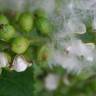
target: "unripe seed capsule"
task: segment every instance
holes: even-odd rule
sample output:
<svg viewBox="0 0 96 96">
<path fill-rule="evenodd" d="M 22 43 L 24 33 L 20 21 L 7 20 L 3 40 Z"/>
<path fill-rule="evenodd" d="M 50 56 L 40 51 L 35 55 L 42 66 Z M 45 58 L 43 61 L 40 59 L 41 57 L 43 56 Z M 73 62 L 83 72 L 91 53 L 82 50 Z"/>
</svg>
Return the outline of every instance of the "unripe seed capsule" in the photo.
<svg viewBox="0 0 96 96">
<path fill-rule="evenodd" d="M 12 51 L 18 54 L 21 54 L 25 52 L 29 46 L 29 42 L 30 44 L 29 40 L 25 39 L 27 38 L 21 37 L 17 37 L 13 39 L 12 46 Z"/>
<path fill-rule="evenodd" d="M 40 32 L 41 34 L 45 35 L 49 35 L 52 31 L 52 27 L 48 20 L 44 18 L 39 18 L 38 20 L 37 18 L 36 24 L 37 28 Z"/>
<path fill-rule="evenodd" d="M 2 15 L 0 15 L 0 25 L 3 24 L 4 24 L 4 25 L 9 23 L 8 18 L 7 20 L 6 16 Z"/>
<path fill-rule="evenodd" d="M 5 25 L 1 27 L 3 28 L 0 29 L 0 39 L 6 41 L 8 41 L 13 38 L 15 34 L 15 30 L 13 26 L 9 25 Z"/>
<path fill-rule="evenodd" d="M 19 24 L 23 31 L 29 32 L 30 31 L 33 29 L 33 22 L 34 24 L 33 16 L 29 13 L 24 13 L 20 15 L 19 20 Z"/>
</svg>

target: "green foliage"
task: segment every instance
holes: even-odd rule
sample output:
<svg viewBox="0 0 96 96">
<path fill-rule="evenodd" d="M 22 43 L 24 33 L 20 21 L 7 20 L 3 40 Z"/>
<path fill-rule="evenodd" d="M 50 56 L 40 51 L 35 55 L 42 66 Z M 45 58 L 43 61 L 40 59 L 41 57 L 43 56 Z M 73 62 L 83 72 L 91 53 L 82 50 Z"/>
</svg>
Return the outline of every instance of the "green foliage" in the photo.
<svg viewBox="0 0 96 96">
<path fill-rule="evenodd" d="M 1 81 L 0 86 L 0 96 L 14 96 L 12 95 L 17 96 L 33 96 L 33 83 L 34 85 L 33 79 L 33 75 L 32 68 L 29 69 L 25 72 L 20 73 L 14 72 L 3 71 L 3 72 L 0 78 L 0 83 Z"/>
</svg>

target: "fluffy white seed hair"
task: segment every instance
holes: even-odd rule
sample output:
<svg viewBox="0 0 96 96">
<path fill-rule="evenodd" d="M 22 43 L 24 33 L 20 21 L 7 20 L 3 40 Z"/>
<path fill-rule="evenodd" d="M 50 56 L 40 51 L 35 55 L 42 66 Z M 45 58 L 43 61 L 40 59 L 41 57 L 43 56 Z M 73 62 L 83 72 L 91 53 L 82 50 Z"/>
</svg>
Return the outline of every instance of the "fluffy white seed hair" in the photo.
<svg viewBox="0 0 96 96">
<path fill-rule="evenodd" d="M 94 30 L 95 33 L 96 31 L 96 17 L 95 15 L 92 23 L 92 26 Z"/>
<path fill-rule="evenodd" d="M 88 10 L 92 10 L 90 9 L 94 7 L 95 6 L 92 6 L 96 4 L 96 0 L 74 0 L 74 2 L 78 8 L 84 10 L 84 9 Z M 85 5 L 86 5 L 86 6 L 85 7 Z"/>
<path fill-rule="evenodd" d="M 55 74 L 54 74 L 51 73 L 47 75 L 45 79 L 45 87 L 46 89 L 51 91 L 56 90 L 56 89 L 58 86 L 59 80 L 59 76 Z"/>
<path fill-rule="evenodd" d="M 56 6 L 55 1 L 56 0 L 40 0 L 42 1 L 41 8 L 45 9 L 44 10 L 50 14 L 50 13 L 54 12 L 55 8 L 55 4 Z"/>
<path fill-rule="evenodd" d="M 66 42 L 63 43 L 65 44 L 61 44 L 64 46 L 61 46 L 59 45 L 60 48 L 56 49 L 55 48 L 53 54 L 52 58 L 53 57 L 50 61 L 52 62 L 48 64 L 51 65 L 49 64 L 55 65 L 59 65 L 63 67 L 65 70 L 66 68 L 68 72 L 72 72 L 78 74 L 85 68 L 85 71 L 88 67 L 89 68 L 94 65 L 96 61 L 95 60 L 95 52 L 96 54 L 95 49 L 95 45 L 92 43 L 84 43 L 80 40 L 79 39 L 75 40 Z"/>
<path fill-rule="evenodd" d="M 79 56 L 84 56 L 84 58 L 91 61 L 92 59 L 93 61 L 92 57 L 93 59 L 93 50 L 94 50 L 92 45 L 86 44 L 87 43 L 84 44 L 81 40 L 78 40 L 74 41 L 68 44 L 67 48 L 66 48 L 70 55 L 71 54 Z M 91 48 L 91 46 L 92 46 L 92 47 Z"/>
<path fill-rule="evenodd" d="M 68 32 L 77 33 L 78 34 L 82 34 L 86 33 L 86 27 L 84 23 L 79 20 L 75 17 L 76 18 L 71 18 L 69 19 L 66 27 L 67 27 Z M 74 22 L 74 23 L 73 24 L 73 22 Z"/>
<path fill-rule="evenodd" d="M 1 52 L 0 53 L 0 68 L 7 67 L 8 63 L 8 59 L 5 53 Z"/>
<path fill-rule="evenodd" d="M 26 70 L 28 66 L 28 62 L 25 60 L 23 56 L 16 56 L 14 59 L 12 66 L 12 69 L 18 72 L 21 72 Z"/>
<path fill-rule="evenodd" d="M 57 66 L 58 65 L 64 68 L 65 70 L 66 68 L 68 73 L 71 72 L 76 73 L 76 74 L 80 72 L 82 70 L 81 63 L 76 57 L 77 56 L 71 55 L 67 55 L 62 53 L 64 52 L 61 53 L 59 50 L 55 50 L 55 52 L 53 56 L 52 61 L 49 65 L 52 64 L 52 65 L 56 65 Z"/>
<path fill-rule="evenodd" d="M 57 48 L 53 48 L 53 52 L 52 56 L 53 55 L 50 61 L 49 60 L 49 65 L 59 65 L 63 67 L 65 69 L 67 69 L 67 72 L 72 73 L 72 72 L 76 74 L 79 74 L 83 70 L 85 69 L 86 71 L 88 67 L 89 68 L 93 66 L 93 63 L 94 65 L 96 61 L 95 60 L 95 56 L 94 54 L 96 53 L 95 51 L 95 47 L 94 43 L 85 43 L 83 42 L 79 39 L 73 36 L 69 36 L 71 35 L 69 34 L 66 35 L 66 33 L 64 29 L 63 31 L 61 31 L 56 34 L 55 35 L 54 41 L 56 41 Z M 67 41 L 66 39 L 67 37 Z"/>
</svg>

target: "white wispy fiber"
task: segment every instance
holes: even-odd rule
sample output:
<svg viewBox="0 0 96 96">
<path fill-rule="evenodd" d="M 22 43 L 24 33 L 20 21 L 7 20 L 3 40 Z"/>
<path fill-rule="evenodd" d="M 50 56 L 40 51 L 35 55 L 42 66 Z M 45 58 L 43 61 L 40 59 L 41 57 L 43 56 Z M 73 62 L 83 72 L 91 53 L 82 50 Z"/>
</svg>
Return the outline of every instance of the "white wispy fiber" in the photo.
<svg viewBox="0 0 96 96">
<path fill-rule="evenodd" d="M 86 27 L 84 23 L 81 21 L 77 19 L 79 18 L 74 17 L 73 19 L 71 16 L 67 23 L 66 28 L 67 31 L 71 33 L 72 32 L 73 33 L 82 34 L 86 33 Z"/>
<path fill-rule="evenodd" d="M 71 0 L 67 2 L 64 8 L 62 3 L 62 8 L 60 5 L 61 10 L 59 11 L 62 13 L 60 13 L 63 17 L 63 19 L 59 20 L 63 22 L 63 27 L 60 29 L 59 27 L 56 33 L 54 35 L 53 42 L 55 42 L 57 47 L 53 48 L 53 53 L 52 57 L 49 62 L 49 65 L 59 65 L 63 67 L 63 68 L 67 70 L 67 72 L 72 73 L 79 74 L 85 70 L 90 71 L 91 69 L 92 66 L 95 66 L 96 61 L 95 58 L 96 51 L 95 44 L 91 42 L 92 43 L 84 43 L 83 41 L 76 37 L 76 34 L 83 34 L 87 32 L 86 30 L 86 26 L 82 19 L 78 16 L 78 13 L 75 12 L 80 9 L 80 10 L 85 12 L 86 9 L 86 13 L 87 11 L 88 10 L 93 11 L 89 8 L 91 8 L 93 4 L 91 0 L 75 0 Z M 90 14 L 87 14 L 85 13 L 85 17 Z M 84 18 L 86 22 L 86 20 L 88 18 Z M 57 23 L 58 25 L 58 21 L 54 23 Z M 82 14 L 80 13 L 79 13 L 80 16 Z M 90 15 L 93 15 L 94 11 L 93 13 Z M 87 4 L 86 6 L 84 5 Z M 93 25 L 95 26 L 94 23 Z M 92 72 L 88 72 L 90 73 Z"/>
<path fill-rule="evenodd" d="M 55 4 L 56 6 L 55 1 L 56 0 L 42 0 L 41 8 L 42 8 L 47 12 L 52 14 L 53 11 L 54 13 L 55 8 Z"/>
<path fill-rule="evenodd" d="M 12 66 L 12 70 L 15 70 L 16 72 L 20 72 L 24 71 L 28 68 L 29 64 L 25 59 L 23 56 L 16 56 L 14 59 Z"/>
<path fill-rule="evenodd" d="M 80 9 L 84 9 L 82 10 L 86 9 L 89 10 L 95 6 L 92 6 L 96 4 L 96 0 L 74 0 L 74 3 L 78 6 L 75 6 L 79 8 Z M 86 5 L 86 6 L 85 7 L 85 5 Z"/>
<path fill-rule="evenodd" d="M 92 23 L 92 26 L 95 33 L 96 31 L 96 17 L 95 15 Z"/>
<path fill-rule="evenodd" d="M 3 68 L 8 66 L 9 64 L 9 63 L 8 60 L 9 62 L 7 55 L 5 53 L 1 52 L 0 53 L 0 68 Z"/>
<path fill-rule="evenodd" d="M 69 53 L 70 54 L 72 55 L 83 56 L 86 60 L 93 61 L 93 50 L 94 52 L 93 45 L 91 48 L 91 45 L 85 44 L 80 40 L 76 40 L 76 41 L 69 42 L 69 45 L 67 42 L 68 45 L 66 49 Z"/>
<path fill-rule="evenodd" d="M 54 57 L 53 55 L 52 61 L 53 59 L 52 64 L 53 64 L 61 66 L 65 69 L 67 69 L 68 74 L 69 72 L 78 73 L 81 71 L 82 67 L 81 68 L 81 63 L 75 56 L 71 55 L 67 55 L 63 54 L 63 52 L 58 51 L 60 50 L 55 50 Z"/>
<path fill-rule="evenodd" d="M 58 88 L 59 80 L 59 76 L 56 74 L 51 73 L 49 74 L 45 77 L 45 88 L 48 90 L 52 91 L 56 90 L 57 86 Z"/>
<path fill-rule="evenodd" d="M 84 44 L 84 46 L 81 42 L 79 43 L 75 44 L 77 45 L 74 44 L 70 45 L 69 43 L 70 48 L 65 46 L 64 50 L 58 49 L 54 49 L 53 56 L 51 57 L 54 57 L 50 60 L 49 65 L 51 64 L 56 66 L 57 65 L 61 66 L 65 69 L 66 69 L 69 74 L 70 72 L 72 73 L 79 74 L 79 73 L 83 71 L 81 70 L 87 70 L 87 68 L 89 68 L 93 66 L 96 61 L 95 62 L 95 58 L 94 54 L 96 53 L 94 50 L 96 49 L 92 46 L 94 45 L 89 44 L 89 45 Z M 75 43 L 74 40 L 73 43 Z M 79 44 L 81 43 L 81 45 Z M 70 49 L 67 49 L 68 48 Z"/>
<path fill-rule="evenodd" d="M 95 61 L 95 57 L 94 54 L 96 53 L 95 51 L 95 47 L 94 43 L 84 43 L 79 39 L 74 36 L 71 35 L 75 33 L 72 33 L 70 36 L 70 30 L 68 34 L 68 31 L 66 36 L 66 30 L 63 29 L 62 31 L 56 33 L 58 34 L 55 34 L 55 39 L 57 43 L 56 42 L 57 48 L 54 48 L 53 52 L 53 56 L 51 57 L 53 57 L 51 61 L 52 62 L 48 64 L 51 65 L 49 64 L 60 65 L 65 69 L 67 69 L 68 72 L 72 72 L 78 74 L 83 70 L 85 69 L 86 71 L 88 67 L 93 66 L 94 62 L 95 63 L 94 59 Z"/>
</svg>

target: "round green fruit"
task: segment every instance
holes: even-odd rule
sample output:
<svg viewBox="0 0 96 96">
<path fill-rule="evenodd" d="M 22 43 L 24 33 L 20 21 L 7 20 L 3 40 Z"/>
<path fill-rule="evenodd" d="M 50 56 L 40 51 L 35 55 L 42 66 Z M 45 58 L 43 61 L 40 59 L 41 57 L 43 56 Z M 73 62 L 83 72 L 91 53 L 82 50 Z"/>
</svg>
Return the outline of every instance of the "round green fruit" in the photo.
<svg viewBox="0 0 96 96">
<path fill-rule="evenodd" d="M 43 18 L 39 18 L 38 20 L 37 18 L 36 24 L 38 31 L 40 31 L 41 34 L 45 35 L 49 35 L 52 31 L 52 26 L 47 19 Z"/>
<path fill-rule="evenodd" d="M 27 38 L 21 37 L 18 37 L 14 38 L 14 39 L 12 43 L 12 51 L 18 54 L 21 54 L 25 52 L 29 46 L 29 42 L 30 44 L 29 40 L 25 39 Z"/>
<path fill-rule="evenodd" d="M 13 26 L 9 25 L 3 25 L 1 29 L 0 30 L 0 39 L 6 41 L 8 41 L 13 38 L 15 34 L 15 30 Z"/>
<path fill-rule="evenodd" d="M 2 15 L 0 15 L 0 25 L 4 24 L 4 25 L 9 23 L 9 22 L 6 16 Z"/>
<path fill-rule="evenodd" d="M 32 14 L 28 13 L 24 13 L 20 15 L 19 20 L 19 24 L 23 31 L 29 32 L 33 29 L 33 25 L 34 21 Z"/>
<path fill-rule="evenodd" d="M 45 45 L 43 46 L 39 49 L 37 56 L 37 59 L 39 62 L 46 61 L 48 60 L 50 51 L 49 50 L 48 46 Z"/>
</svg>

